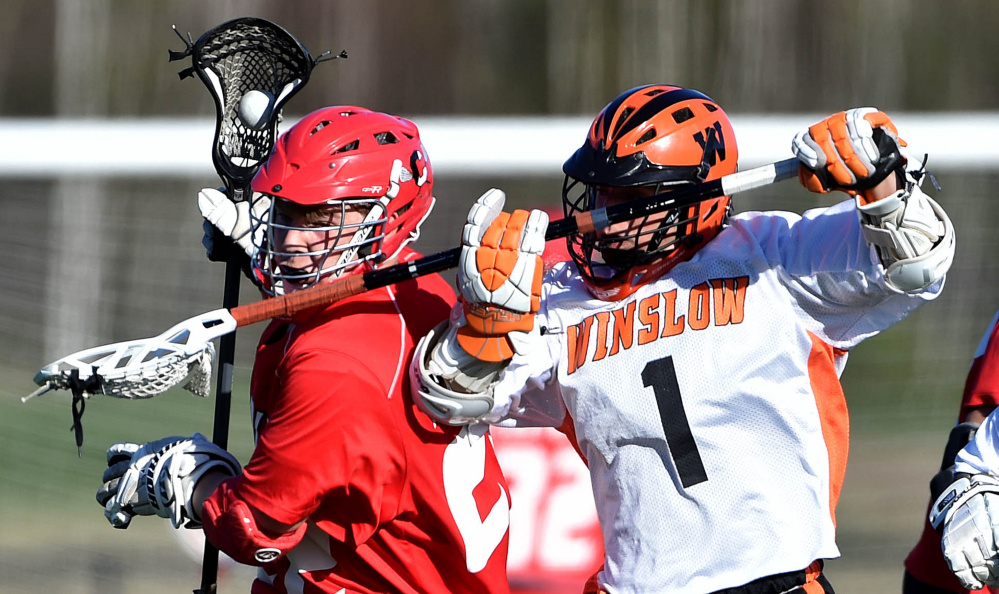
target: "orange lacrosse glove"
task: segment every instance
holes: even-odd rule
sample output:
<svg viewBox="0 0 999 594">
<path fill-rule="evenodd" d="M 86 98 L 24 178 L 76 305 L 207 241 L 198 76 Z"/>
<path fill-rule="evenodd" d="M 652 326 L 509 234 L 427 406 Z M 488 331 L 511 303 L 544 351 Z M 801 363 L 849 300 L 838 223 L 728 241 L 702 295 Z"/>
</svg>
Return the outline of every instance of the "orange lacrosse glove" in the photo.
<svg viewBox="0 0 999 594">
<path fill-rule="evenodd" d="M 873 108 L 856 108 L 834 114 L 795 136 L 791 148 L 803 165 L 799 168 L 799 178 L 803 186 L 812 192 L 825 193 L 834 190 L 842 190 L 853 196 L 876 186 L 906 163 L 900 148 L 906 146 L 906 142 L 899 138 L 895 126 L 887 115 Z"/>
<path fill-rule="evenodd" d="M 541 256 L 549 216 L 541 210 L 502 212 L 506 194 L 493 188 L 479 198 L 470 210 L 463 230 L 461 254 L 457 277 L 458 288 L 462 301 L 464 318 L 452 321 L 457 327 L 457 341 L 463 350 L 481 360 L 495 362 L 508 361 L 534 328 L 534 315 L 539 310 L 543 265 Z"/>
</svg>

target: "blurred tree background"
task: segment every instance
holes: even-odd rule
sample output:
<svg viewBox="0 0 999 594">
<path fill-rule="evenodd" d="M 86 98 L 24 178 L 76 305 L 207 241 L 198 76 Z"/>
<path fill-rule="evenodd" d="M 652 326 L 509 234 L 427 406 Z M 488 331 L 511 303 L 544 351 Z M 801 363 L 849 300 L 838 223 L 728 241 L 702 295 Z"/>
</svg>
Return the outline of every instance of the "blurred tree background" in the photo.
<svg viewBox="0 0 999 594">
<path fill-rule="evenodd" d="M 170 27 L 194 38 L 218 23 L 239 16 L 259 16 L 277 22 L 298 37 L 315 54 L 346 49 L 351 57 L 317 67 L 311 82 L 286 108 L 293 115 L 331 104 L 356 104 L 413 118 L 433 116 L 591 116 L 624 88 L 662 81 L 698 89 L 718 100 L 730 114 L 826 113 L 869 104 L 891 113 L 999 110 L 999 4 L 991 0 L 836 0 L 812 3 L 792 0 L 453 0 L 405 1 L 261 0 L 0 0 L 0 118 L 212 118 L 215 110 L 200 82 L 177 80 L 183 62 L 167 63 L 167 50 L 185 47 Z M 220 306 L 222 267 L 204 260 L 195 193 L 216 178 L 118 178 L 64 175 L 50 178 L 10 177 L 0 187 L 0 278 L 0 532 L 0 592 L 167 592 L 197 585 L 197 564 L 180 554 L 165 530 L 151 522 L 119 533 L 108 528 L 92 499 L 104 466 L 103 451 L 112 441 L 211 431 L 212 403 L 175 391 L 149 402 L 91 401 L 83 421 L 87 433 L 82 461 L 74 454 L 67 394 L 49 395 L 25 405 L 17 399 L 34 388 L 30 378 L 44 362 L 84 347 L 157 334 L 179 320 Z M 958 229 L 958 255 L 943 296 L 891 331 L 857 348 L 843 377 L 853 416 L 853 452 L 838 521 L 843 558 L 830 564 L 829 572 L 839 592 L 898 591 L 902 560 L 921 529 L 927 489 L 955 415 L 963 380 L 979 337 L 994 314 L 996 207 L 993 195 L 999 172 L 956 168 L 938 174 L 941 200 Z M 439 205 L 420 243 L 426 254 L 454 245 L 468 204 L 489 186 L 505 188 L 513 206 L 558 206 L 561 173 L 537 176 L 441 177 L 436 181 Z M 257 329 L 240 330 L 232 444 L 243 460 L 251 449 L 244 387 Z M 835 199 L 810 195 L 791 182 L 736 199 L 737 210 L 776 208 L 800 211 Z M 233 568 L 221 591 L 247 591 L 250 574 Z M 952 143 L 994 147 L 998 139 L 953 137 Z M 257 298 L 244 282 L 244 302 Z"/>
<path fill-rule="evenodd" d="M 994 32 L 999 6 L 988 0 L 949 3 L 930 0 L 841 0 L 803 3 L 795 0 L 693 1 L 617 0 L 436 0 L 425 2 L 370 0 L 365 2 L 244 0 L 130 2 L 126 0 L 4 0 L 0 39 L 0 113 L 6 116 L 86 115 L 111 117 L 210 114 L 211 107 L 196 85 L 177 85 L 175 69 L 166 65 L 166 50 L 184 47 L 169 28 L 194 37 L 225 19 L 248 15 L 270 18 L 298 36 L 313 51 L 348 49 L 350 61 L 323 69 L 295 101 L 297 107 L 349 102 L 404 114 L 592 114 L 623 89 L 649 82 L 667 82 L 702 89 L 732 112 L 834 111 L 860 102 L 895 111 L 994 109 L 999 80 L 992 74 L 999 44 Z"/>
</svg>

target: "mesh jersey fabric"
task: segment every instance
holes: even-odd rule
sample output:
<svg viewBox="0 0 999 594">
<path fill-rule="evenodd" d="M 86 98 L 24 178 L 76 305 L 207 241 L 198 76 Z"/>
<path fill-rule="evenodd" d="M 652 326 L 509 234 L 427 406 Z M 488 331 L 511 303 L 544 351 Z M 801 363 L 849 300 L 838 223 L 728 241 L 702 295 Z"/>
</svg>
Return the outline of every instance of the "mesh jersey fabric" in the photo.
<svg viewBox="0 0 999 594">
<path fill-rule="evenodd" d="M 256 443 L 253 455 L 232 487 L 239 497 L 262 513 L 288 525 L 305 519 L 309 525 L 303 540 L 285 556 L 261 567 L 253 592 L 508 592 L 505 568 L 509 506 L 508 491 L 486 430 L 436 426 L 411 401 L 406 368 L 416 341 L 449 313 L 454 297 L 450 288 L 437 274 L 364 293 L 332 305 L 295 324 L 274 321 L 261 336 L 251 382 Z M 407 248 L 403 262 L 418 256 Z"/>
<path fill-rule="evenodd" d="M 501 425 L 564 425 L 567 416 L 588 465 L 606 550 L 605 567 L 599 577 L 601 588 L 610 593 L 662 592 L 700 594 L 738 586 L 764 576 L 801 570 L 815 560 L 839 556 L 834 537 L 836 503 L 845 471 L 849 432 L 845 399 L 839 381 L 850 348 L 894 324 L 942 290 L 942 280 L 919 294 L 904 294 L 887 285 L 875 252 L 865 243 L 852 200 L 799 215 L 779 212 L 742 214 L 691 259 L 622 301 L 606 302 L 592 298 L 571 263 L 555 267 L 548 278 L 538 319 L 546 338 L 543 348 L 514 360 L 495 388 Z"/>
</svg>

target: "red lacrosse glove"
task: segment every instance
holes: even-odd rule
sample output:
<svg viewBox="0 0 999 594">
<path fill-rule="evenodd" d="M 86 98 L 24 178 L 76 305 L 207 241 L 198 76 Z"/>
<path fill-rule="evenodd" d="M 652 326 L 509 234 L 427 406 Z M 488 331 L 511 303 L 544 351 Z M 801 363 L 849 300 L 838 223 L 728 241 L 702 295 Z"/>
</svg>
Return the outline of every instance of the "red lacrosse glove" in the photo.
<svg viewBox="0 0 999 594">
<path fill-rule="evenodd" d="M 900 149 L 907 143 L 898 137 L 896 128 L 888 116 L 874 108 L 857 108 L 834 114 L 795 136 L 791 148 L 803 165 L 799 169 L 799 178 L 803 186 L 812 192 L 825 193 L 834 190 L 842 190 L 853 196 L 875 186 L 906 163 Z"/>
<path fill-rule="evenodd" d="M 548 215 L 541 210 L 504 212 L 505 195 L 501 190 L 493 189 L 482 195 L 470 209 L 463 231 L 461 256 L 457 277 L 458 289 L 462 299 L 464 318 L 453 321 L 457 328 L 457 340 L 462 349 L 479 359 L 492 362 L 506 361 L 511 358 L 534 327 L 534 315 L 539 310 L 543 264 L 541 256 L 545 243 Z"/>
</svg>

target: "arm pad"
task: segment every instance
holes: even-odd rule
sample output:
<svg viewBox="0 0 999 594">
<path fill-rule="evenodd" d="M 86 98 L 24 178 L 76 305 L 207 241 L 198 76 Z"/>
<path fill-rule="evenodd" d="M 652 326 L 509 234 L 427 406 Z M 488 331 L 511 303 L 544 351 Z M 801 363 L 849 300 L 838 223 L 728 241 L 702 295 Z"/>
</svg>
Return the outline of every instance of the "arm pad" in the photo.
<svg viewBox="0 0 999 594">
<path fill-rule="evenodd" d="M 913 292 L 923 290 L 944 277 L 952 262 L 955 249 L 955 236 L 953 226 L 945 211 L 933 200 L 923 193 L 918 184 L 909 177 L 904 188 L 885 198 L 863 206 L 858 197 L 857 205 L 865 238 L 875 248 L 884 267 L 887 282 L 896 289 L 906 292 Z"/>
<path fill-rule="evenodd" d="M 453 328 L 446 322 L 442 322 L 418 342 L 409 371 L 414 400 L 420 409 L 438 422 L 453 425 L 461 425 L 482 421 L 493 409 L 492 386 L 506 364 L 485 362 L 470 355 L 458 346 Z"/>
<path fill-rule="evenodd" d="M 955 481 L 954 470 L 955 460 L 959 451 L 971 441 L 980 425 L 974 422 L 967 421 L 954 426 L 951 431 L 944 452 L 939 472 L 930 480 L 931 500 L 935 501 L 947 487 Z"/>
<path fill-rule="evenodd" d="M 202 511 L 203 528 L 207 539 L 219 549 L 241 564 L 260 566 L 284 556 L 301 541 L 308 526 L 304 522 L 293 531 L 275 538 L 270 537 L 261 532 L 248 505 L 238 497 L 232 488 L 230 479 L 222 483 L 205 502 Z"/>
</svg>

